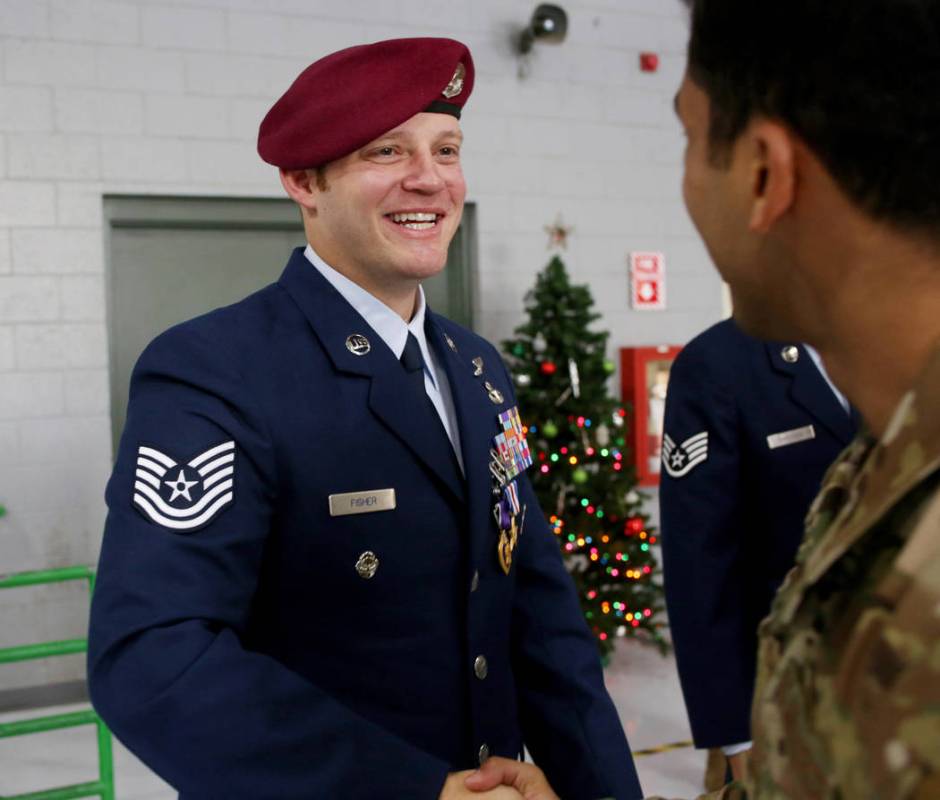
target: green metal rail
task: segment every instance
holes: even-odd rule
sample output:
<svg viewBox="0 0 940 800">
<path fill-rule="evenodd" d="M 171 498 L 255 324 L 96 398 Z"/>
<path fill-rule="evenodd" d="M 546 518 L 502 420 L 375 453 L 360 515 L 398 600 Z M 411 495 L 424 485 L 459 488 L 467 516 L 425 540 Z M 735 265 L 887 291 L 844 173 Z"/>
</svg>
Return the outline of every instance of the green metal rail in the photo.
<svg viewBox="0 0 940 800">
<path fill-rule="evenodd" d="M 111 733 L 93 709 L 81 711 L 0 723 L 0 738 L 38 733 L 85 725 L 96 725 L 99 762 L 99 778 L 95 781 L 17 795 L 0 795 L 0 800 L 73 800 L 79 798 L 98 797 L 102 800 L 114 800 L 113 761 Z M 58 569 L 27 572 L 0 577 L 0 589 L 7 589 L 77 580 L 88 580 L 90 592 L 94 591 L 94 571 L 85 565 Z M 10 647 L 0 649 L 0 664 L 87 652 L 87 639 L 70 639 Z"/>
</svg>

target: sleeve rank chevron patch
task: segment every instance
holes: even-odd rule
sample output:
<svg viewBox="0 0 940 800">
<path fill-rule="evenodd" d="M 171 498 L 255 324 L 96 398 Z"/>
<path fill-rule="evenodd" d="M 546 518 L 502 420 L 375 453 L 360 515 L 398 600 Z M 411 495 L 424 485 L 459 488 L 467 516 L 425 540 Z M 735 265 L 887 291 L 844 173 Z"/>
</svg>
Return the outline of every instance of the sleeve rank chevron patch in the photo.
<svg viewBox="0 0 940 800">
<path fill-rule="evenodd" d="M 192 531 L 204 526 L 214 519 L 234 498 L 235 442 L 227 441 L 209 448 L 185 463 L 180 463 L 151 445 L 139 445 L 138 450 L 133 497 L 133 504 L 147 519 L 163 527 L 176 531 Z"/>
<path fill-rule="evenodd" d="M 708 454 L 708 432 L 704 431 L 690 437 L 678 445 L 674 441 L 667 433 L 663 436 L 662 459 L 664 468 L 669 475 L 674 478 L 680 478 L 686 475 L 698 465 L 707 460 Z"/>
</svg>

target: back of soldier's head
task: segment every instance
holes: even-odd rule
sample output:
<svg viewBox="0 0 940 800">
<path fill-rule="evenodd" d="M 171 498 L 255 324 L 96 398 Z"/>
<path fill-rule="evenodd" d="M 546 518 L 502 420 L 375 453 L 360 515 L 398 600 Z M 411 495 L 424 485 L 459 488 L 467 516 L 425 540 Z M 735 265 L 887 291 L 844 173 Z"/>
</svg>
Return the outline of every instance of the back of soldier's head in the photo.
<svg viewBox="0 0 940 800">
<path fill-rule="evenodd" d="M 684 0 L 692 9 L 688 75 L 710 96 L 710 141 L 713 161 L 721 162 L 752 116 L 761 115 L 782 121 L 806 142 L 848 196 L 873 217 L 908 231 L 940 239 L 940 0 Z"/>
</svg>

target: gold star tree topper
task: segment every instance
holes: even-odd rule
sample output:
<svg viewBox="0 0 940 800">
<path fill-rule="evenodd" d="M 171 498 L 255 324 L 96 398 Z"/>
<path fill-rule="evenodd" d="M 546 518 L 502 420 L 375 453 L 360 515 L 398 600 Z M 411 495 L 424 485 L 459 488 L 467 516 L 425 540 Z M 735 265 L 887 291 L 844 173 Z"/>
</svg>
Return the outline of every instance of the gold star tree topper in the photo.
<svg viewBox="0 0 940 800">
<path fill-rule="evenodd" d="M 574 231 L 574 227 L 564 225 L 560 214 L 554 223 L 543 227 L 549 238 L 547 249 L 551 249 L 555 248 L 562 249 L 567 249 L 568 236 Z"/>
</svg>

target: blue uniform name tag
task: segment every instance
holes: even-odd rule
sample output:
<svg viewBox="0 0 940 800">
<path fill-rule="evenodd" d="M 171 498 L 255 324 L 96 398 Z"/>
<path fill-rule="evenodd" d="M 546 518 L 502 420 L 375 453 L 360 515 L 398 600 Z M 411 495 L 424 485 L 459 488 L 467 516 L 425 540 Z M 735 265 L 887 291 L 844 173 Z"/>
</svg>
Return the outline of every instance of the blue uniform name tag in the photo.
<svg viewBox="0 0 940 800">
<path fill-rule="evenodd" d="M 396 508 L 396 496 L 394 488 L 335 494 L 328 495 L 330 516 L 338 516 L 392 510 Z"/>
<path fill-rule="evenodd" d="M 815 427 L 811 424 L 806 426 L 769 435 L 766 438 L 769 449 L 775 449 L 804 441 L 815 439 Z"/>
</svg>

